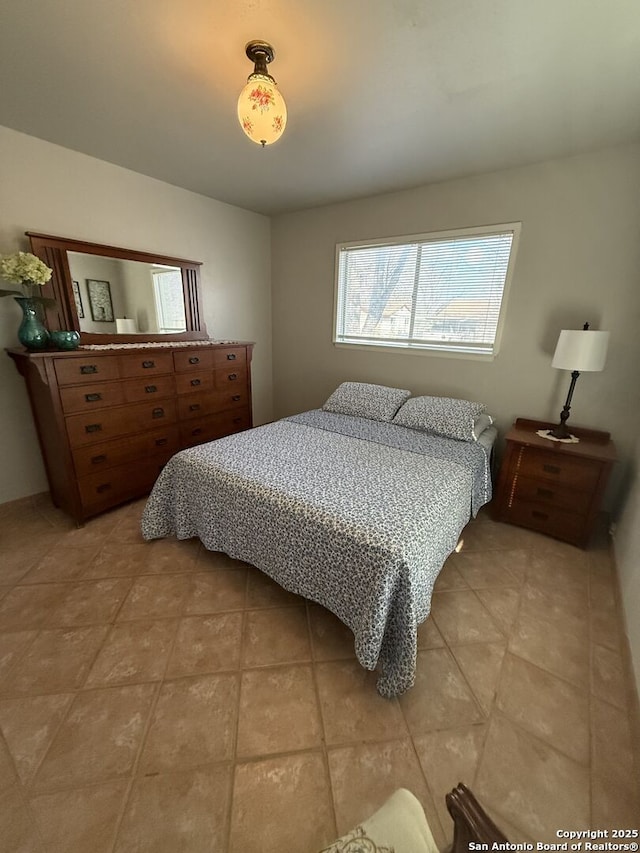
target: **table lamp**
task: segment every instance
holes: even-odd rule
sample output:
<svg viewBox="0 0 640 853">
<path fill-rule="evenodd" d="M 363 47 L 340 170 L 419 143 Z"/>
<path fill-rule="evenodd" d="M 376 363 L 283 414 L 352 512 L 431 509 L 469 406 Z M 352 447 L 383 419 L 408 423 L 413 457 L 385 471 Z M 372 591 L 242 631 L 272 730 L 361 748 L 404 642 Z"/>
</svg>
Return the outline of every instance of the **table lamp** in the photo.
<svg viewBox="0 0 640 853">
<path fill-rule="evenodd" d="M 582 330 L 561 330 L 552 363 L 552 367 L 571 371 L 571 381 L 565 404 L 560 416 L 560 422 L 554 429 L 549 431 L 548 435 L 558 439 L 567 439 L 571 437 L 565 423 L 569 417 L 572 397 L 577 379 L 581 372 L 598 372 L 604 368 L 606 358 L 609 336 L 609 331 L 589 331 L 589 323 L 585 323 Z"/>
</svg>

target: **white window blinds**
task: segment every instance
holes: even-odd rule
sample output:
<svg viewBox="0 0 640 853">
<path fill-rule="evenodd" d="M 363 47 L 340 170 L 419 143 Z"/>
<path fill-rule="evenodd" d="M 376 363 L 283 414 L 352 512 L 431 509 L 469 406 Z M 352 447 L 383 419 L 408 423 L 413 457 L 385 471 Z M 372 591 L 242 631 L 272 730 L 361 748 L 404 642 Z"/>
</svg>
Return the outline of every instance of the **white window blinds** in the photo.
<svg viewBox="0 0 640 853">
<path fill-rule="evenodd" d="M 506 287 L 513 263 L 519 227 L 518 223 L 497 227 L 407 238 L 376 244 L 343 244 L 338 247 L 335 341 L 341 343 L 389 346 L 488 354 L 495 351 Z"/>
</svg>

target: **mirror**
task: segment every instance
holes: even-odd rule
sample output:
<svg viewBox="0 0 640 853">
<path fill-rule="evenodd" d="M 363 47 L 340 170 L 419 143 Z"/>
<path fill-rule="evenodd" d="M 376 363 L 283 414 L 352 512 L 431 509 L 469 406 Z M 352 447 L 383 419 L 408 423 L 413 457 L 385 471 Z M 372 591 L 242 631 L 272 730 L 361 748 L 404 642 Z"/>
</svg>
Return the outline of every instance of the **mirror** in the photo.
<svg viewBox="0 0 640 853">
<path fill-rule="evenodd" d="M 84 332 L 104 334 L 134 334 L 138 335 L 179 333 L 187 331 L 183 297 L 181 268 L 174 266 L 98 256 L 86 253 L 67 252 L 76 310 L 78 314 L 80 330 Z"/>
<path fill-rule="evenodd" d="M 51 281 L 43 290 L 43 295 L 52 296 L 56 301 L 55 307 L 46 310 L 49 329 L 73 329 L 81 333 L 81 343 L 127 343 L 193 339 L 204 339 L 208 336 L 201 318 L 199 263 L 131 250 L 27 232 L 31 243 L 31 250 L 54 270 Z"/>
</svg>

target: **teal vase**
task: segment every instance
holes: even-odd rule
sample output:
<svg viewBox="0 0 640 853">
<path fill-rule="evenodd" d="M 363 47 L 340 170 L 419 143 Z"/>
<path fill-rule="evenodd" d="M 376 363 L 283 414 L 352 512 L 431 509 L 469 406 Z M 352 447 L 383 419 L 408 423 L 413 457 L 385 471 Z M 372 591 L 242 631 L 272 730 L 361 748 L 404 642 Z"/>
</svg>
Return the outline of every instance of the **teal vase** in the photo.
<svg viewBox="0 0 640 853">
<path fill-rule="evenodd" d="M 20 305 L 23 313 L 23 318 L 18 330 L 18 338 L 21 344 L 26 348 L 30 350 L 41 350 L 47 347 L 49 340 L 49 333 L 38 315 L 37 304 L 33 299 L 26 297 L 15 297 L 16 302 Z"/>
</svg>

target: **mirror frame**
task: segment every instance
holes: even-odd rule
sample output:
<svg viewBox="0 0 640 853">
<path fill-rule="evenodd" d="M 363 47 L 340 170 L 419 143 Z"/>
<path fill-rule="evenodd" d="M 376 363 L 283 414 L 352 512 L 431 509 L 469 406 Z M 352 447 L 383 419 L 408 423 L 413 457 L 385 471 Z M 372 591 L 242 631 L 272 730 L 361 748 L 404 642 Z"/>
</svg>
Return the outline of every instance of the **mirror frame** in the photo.
<svg viewBox="0 0 640 853">
<path fill-rule="evenodd" d="M 190 261 L 151 253 L 30 232 L 26 232 L 31 244 L 31 251 L 54 270 L 50 282 L 42 288 L 42 295 L 55 299 L 56 305 L 46 309 L 46 317 L 49 330 L 74 330 L 80 333 L 82 344 L 117 344 L 190 340 L 203 340 L 208 338 L 202 314 L 200 275 L 201 262 Z M 71 251 L 113 258 L 174 266 L 181 268 L 186 322 L 186 331 L 178 333 L 128 335 L 124 334 L 104 334 L 81 331 L 73 293 L 72 280 L 67 253 Z"/>
</svg>

